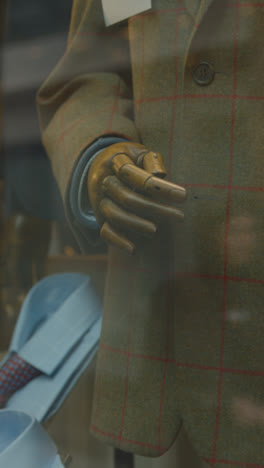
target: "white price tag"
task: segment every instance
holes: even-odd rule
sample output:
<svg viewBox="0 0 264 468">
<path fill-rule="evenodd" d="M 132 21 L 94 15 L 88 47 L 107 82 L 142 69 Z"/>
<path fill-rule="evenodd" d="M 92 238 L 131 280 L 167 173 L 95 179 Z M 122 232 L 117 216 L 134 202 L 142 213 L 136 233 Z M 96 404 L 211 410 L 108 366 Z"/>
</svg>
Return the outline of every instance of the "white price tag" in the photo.
<svg viewBox="0 0 264 468">
<path fill-rule="evenodd" d="M 149 9 L 151 9 L 152 5 L 152 0 L 102 0 L 102 3 L 105 21 L 106 27 L 136 15 Z"/>
</svg>

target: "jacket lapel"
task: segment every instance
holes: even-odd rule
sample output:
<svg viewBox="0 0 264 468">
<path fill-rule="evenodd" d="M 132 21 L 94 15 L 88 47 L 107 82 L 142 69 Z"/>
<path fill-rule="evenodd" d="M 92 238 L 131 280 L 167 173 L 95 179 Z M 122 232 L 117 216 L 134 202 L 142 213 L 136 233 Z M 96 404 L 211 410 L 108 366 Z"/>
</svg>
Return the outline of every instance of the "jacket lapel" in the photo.
<svg viewBox="0 0 264 468">
<path fill-rule="evenodd" d="M 192 33 L 191 33 L 189 38 L 184 61 L 184 68 L 188 57 L 188 53 L 192 43 L 193 39 L 196 34 L 197 30 L 197 28 L 201 23 L 205 15 L 211 4 L 214 0 L 183 0 L 187 9 L 192 17 L 194 22 Z"/>
<path fill-rule="evenodd" d="M 193 18 L 195 20 L 196 26 L 200 24 L 209 7 L 214 0 L 183 0 L 185 4 L 186 7 Z"/>
</svg>

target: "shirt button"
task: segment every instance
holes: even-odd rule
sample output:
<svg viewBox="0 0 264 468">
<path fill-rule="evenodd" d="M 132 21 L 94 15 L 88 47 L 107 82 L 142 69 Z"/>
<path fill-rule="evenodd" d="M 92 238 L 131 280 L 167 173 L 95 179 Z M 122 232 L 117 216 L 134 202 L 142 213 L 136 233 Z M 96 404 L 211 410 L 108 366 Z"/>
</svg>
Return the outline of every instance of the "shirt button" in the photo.
<svg viewBox="0 0 264 468">
<path fill-rule="evenodd" d="M 212 65 L 206 62 L 202 62 L 196 66 L 193 70 L 192 72 L 193 78 L 196 84 L 200 86 L 206 86 L 210 84 L 214 79 L 215 73 L 214 69 Z"/>
</svg>

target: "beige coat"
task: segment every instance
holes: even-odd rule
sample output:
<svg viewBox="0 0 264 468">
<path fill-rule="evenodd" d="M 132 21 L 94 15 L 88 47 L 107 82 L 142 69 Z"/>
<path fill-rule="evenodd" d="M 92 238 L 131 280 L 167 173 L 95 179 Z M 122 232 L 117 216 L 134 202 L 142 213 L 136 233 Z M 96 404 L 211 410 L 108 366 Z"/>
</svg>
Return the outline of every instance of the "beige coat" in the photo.
<svg viewBox="0 0 264 468">
<path fill-rule="evenodd" d="M 104 320 L 97 370 L 91 429 L 101 440 L 143 455 L 158 456 L 169 448 L 183 423 L 198 453 L 207 463 L 220 468 L 250 464 L 264 465 L 264 371 L 263 364 L 264 244 L 264 170 L 263 159 L 264 137 L 264 3 L 239 0 L 154 0 L 152 10 L 129 19 L 127 28 L 123 25 L 105 29 L 100 0 L 76 0 L 74 4 L 67 53 L 40 91 L 38 99 L 44 141 L 65 200 L 68 217 L 85 251 L 85 233 L 74 221 L 68 205 L 68 190 L 74 166 L 83 149 L 102 134 L 118 134 L 140 142 L 164 155 L 170 179 L 188 188 L 188 198 L 185 204 L 185 222 L 180 225 L 163 225 L 154 243 L 146 240 L 133 259 L 111 248 L 105 301 Z M 206 86 L 197 85 L 196 67 L 206 61 L 215 73 L 214 80 Z M 131 67 L 128 53 L 130 47 Z"/>
</svg>

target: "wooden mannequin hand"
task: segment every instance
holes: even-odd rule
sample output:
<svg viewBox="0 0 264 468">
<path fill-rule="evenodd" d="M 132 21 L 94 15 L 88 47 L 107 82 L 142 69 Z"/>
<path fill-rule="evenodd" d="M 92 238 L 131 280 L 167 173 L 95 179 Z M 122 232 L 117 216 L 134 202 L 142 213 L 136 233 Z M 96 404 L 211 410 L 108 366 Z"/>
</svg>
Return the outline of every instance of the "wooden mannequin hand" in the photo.
<svg viewBox="0 0 264 468">
<path fill-rule="evenodd" d="M 131 254 L 135 251 L 135 246 L 129 239 L 129 232 L 145 235 L 154 235 L 157 229 L 157 224 L 168 217 L 173 218 L 183 219 L 184 215 L 181 211 L 169 205 L 175 202 L 183 202 L 186 196 L 186 192 L 184 188 L 161 179 L 166 176 L 166 172 L 161 154 L 152 152 L 142 145 L 130 142 L 122 142 L 111 145 L 102 151 L 92 162 L 88 175 L 88 190 L 91 204 L 98 222 L 101 228 L 100 235 L 105 241 L 122 249 Z"/>
</svg>

